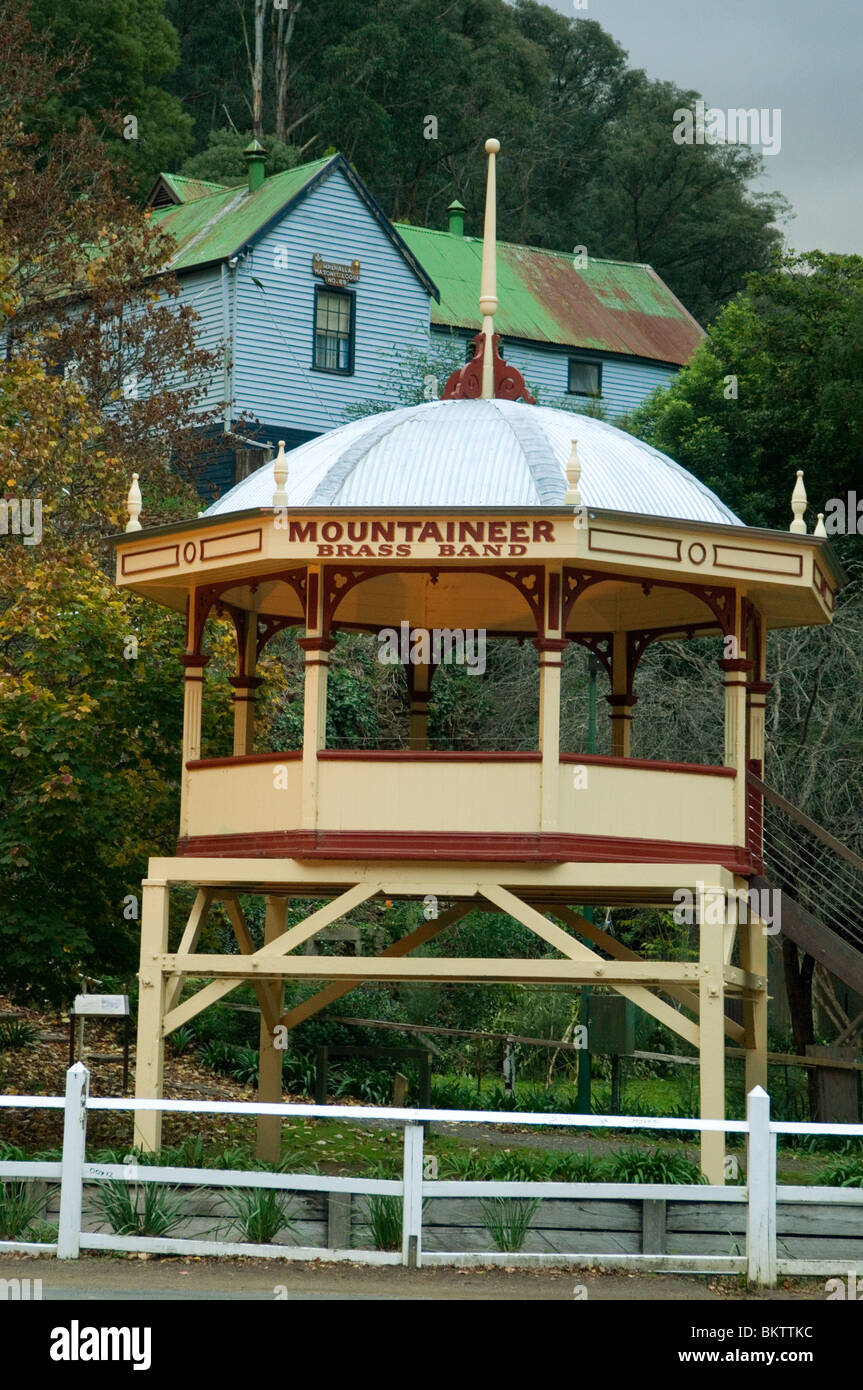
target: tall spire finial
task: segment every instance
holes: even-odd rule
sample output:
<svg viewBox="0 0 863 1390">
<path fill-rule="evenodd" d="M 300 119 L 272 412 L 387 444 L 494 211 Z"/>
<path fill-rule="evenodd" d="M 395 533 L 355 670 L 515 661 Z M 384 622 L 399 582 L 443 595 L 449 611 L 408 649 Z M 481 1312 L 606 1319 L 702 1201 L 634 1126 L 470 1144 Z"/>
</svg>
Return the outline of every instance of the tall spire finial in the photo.
<svg viewBox="0 0 863 1390">
<path fill-rule="evenodd" d="M 791 506 L 794 518 L 789 527 L 789 531 L 806 535 L 807 529 L 804 517 L 807 504 L 807 496 L 803 480 L 804 475 L 803 470 L 798 469 L 796 473 L 796 482 L 792 493 Z"/>
<path fill-rule="evenodd" d="M 519 370 L 504 361 L 499 352 L 499 335 L 494 332 L 494 316 L 498 307 L 496 271 L 496 190 L 495 157 L 501 148 L 498 139 L 490 138 L 485 143 L 488 165 L 479 305 L 483 325 L 473 339 L 474 351 L 472 358 L 449 376 L 441 399 L 499 399 L 515 401 L 520 398 L 529 404 L 536 404 Z"/>
<path fill-rule="evenodd" d="M 132 473 L 132 481 L 127 498 L 126 504 L 128 521 L 125 529 L 127 533 L 142 529 L 141 524 L 138 518 L 142 509 L 142 497 L 138 481 L 139 475 L 136 471 Z"/>
<path fill-rule="evenodd" d="M 493 399 L 495 394 L 492 341 L 494 332 L 494 315 L 498 309 L 496 270 L 496 176 L 495 159 L 501 145 L 497 139 L 491 138 L 484 142 L 488 160 L 481 281 L 479 305 L 482 316 L 482 331 L 485 342 L 482 378 L 482 399 Z"/>
</svg>

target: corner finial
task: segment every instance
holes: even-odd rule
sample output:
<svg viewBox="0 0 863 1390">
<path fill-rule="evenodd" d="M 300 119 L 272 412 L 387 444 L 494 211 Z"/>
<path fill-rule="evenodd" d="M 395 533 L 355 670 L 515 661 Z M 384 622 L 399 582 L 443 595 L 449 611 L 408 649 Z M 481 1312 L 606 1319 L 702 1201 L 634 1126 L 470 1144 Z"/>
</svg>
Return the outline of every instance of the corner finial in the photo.
<svg viewBox="0 0 863 1390">
<path fill-rule="evenodd" d="M 481 281 L 479 305 L 482 316 L 482 331 L 485 342 L 483 361 L 481 398 L 493 399 L 495 395 L 494 382 L 493 352 L 494 316 L 498 307 L 496 275 L 496 177 L 495 158 L 500 149 L 500 143 L 497 139 L 491 138 L 484 142 L 488 160 Z"/>
<path fill-rule="evenodd" d="M 813 532 L 814 536 L 824 537 L 828 537 L 824 523 L 824 513 L 820 511 L 817 515 L 817 522 Z"/>
<path fill-rule="evenodd" d="M 577 448 L 577 440 L 573 437 L 570 457 L 566 466 L 566 474 L 567 488 L 564 501 L 566 505 L 580 506 L 582 502 L 579 485 L 581 466 Z"/>
<path fill-rule="evenodd" d="M 274 462 L 274 475 L 276 486 L 272 502 L 274 508 L 284 507 L 288 506 L 288 496 L 285 486 L 288 475 L 288 463 L 285 453 L 285 441 L 281 439 L 278 443 L 278 453 Z"/>
<path fill-rule="evenodd" d="M 803 470 L 798 469 L 796 475 L 797 479 L 792 493 L 791 506 L 794 517 L 789 527 L 790 532 L 806 535 L 807 529 L 804 517 L 807 504 L 807 496 L 803 482 Z"/>
<path fill-rule="evenodd" d="M 143 529 L 138 518 L 142 509 L 142 496 L 138 482 L 139 474 L 134 471 L 126 503 L 128 519 L 125 529 L 127 533 Z"/>
</svg>

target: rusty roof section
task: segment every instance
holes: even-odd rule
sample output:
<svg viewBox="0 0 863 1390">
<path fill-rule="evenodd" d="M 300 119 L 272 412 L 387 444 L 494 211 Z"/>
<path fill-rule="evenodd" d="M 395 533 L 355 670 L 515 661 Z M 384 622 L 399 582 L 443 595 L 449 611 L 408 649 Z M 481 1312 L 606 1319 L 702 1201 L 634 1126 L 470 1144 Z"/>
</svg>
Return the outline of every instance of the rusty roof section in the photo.
<svg viewBox="0 0 863 1390">
<path fill-rule="evenodd" d="M 584 257 L 584 265 L 570 254 L 505 243 L 497 243 L 498 309 L 495 316 L 495 330 L 508 337 L 645 358 L 677 365 L 686 364 L 705 332 L 650 266 Z M 477 331 L 481 323 L 478 305 L 482 248 L 482 239 L 396 223 L 398 231 L 440 289 L 440 303 L 432 306 L 432 323 Z"/>
</svg>

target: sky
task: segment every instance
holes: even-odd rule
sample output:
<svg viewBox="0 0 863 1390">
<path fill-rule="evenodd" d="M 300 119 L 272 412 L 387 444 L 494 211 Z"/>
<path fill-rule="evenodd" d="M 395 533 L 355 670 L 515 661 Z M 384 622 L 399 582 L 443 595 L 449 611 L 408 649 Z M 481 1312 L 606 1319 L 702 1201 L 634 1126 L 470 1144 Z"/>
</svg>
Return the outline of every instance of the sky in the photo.
<svg viewBox="0 0 863 1390">
<path fill-rule="evenodd" d="M 764 175 L 753 187 L 783 193 L 796 215 L 782 227 L 787 244 L 795 249 L 863 253 L 863 0 L 720 0 L 587 0 L 587 8 L 575 8 L 575 0 L 545 0 L 551 7 L 574 18 L 595 20 L 628 52 L 631 66 L 644 69 L 650 78 L 667 80 L 700 92 L 710 107 L 778 108 L 781 113 L 781 146 L 776 154 L 764 158 Z"/>
</svg>

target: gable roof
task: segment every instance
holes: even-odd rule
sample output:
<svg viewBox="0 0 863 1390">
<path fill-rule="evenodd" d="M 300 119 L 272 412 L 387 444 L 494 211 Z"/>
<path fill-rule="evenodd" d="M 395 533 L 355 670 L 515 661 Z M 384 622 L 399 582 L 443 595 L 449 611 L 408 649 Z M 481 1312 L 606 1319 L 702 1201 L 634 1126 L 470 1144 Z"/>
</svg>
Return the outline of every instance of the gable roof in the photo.
<svg viewBox="0 0 863 1390">
<path fill-rule="evenodd" d="M 679 365 L 686 363 L 705 334 L 702 328 L 649 265 L 588 258 L 584 268 L 576 268 L 571 254 L 499 242 L 497 246 L 498 307 L 494 329 L 506 337 L 633 356 Z M 482 239 L 398 223 L 397 230 L 440 287 L 440 302 L 432 307 L 432 323 L 477 331 L 482 326 L 478 306 L 482 250 Z"/>
<path fill-rule="evenodd" d="M 186 203 L 205 196 L 213 192 L 224 191 L 227 185 L 163 172 L 157 178 L 144 205 L 150 208 L 157 208 Z"/>
<path fill-rule="evenodd" d="M 178 199 L 185 193 L 184 201 L 151 207 L 151 219 L 175 240 L 178 246 L 165 269 L 181 272 L 224 261 L 254 245 L 301 201 L 337 172 L 343 175 L 431 296 L 439 298 L 438 288 L 359 177 L 342 155 L 337 154 L 267 177 L 259 188 L 251 193 L 246 182 L 232 187 L 215 186 L 205 193 L 192 193 L 188 186 L 202 183 L 197 180 L 182 180 L 178 176 L 161 175 L 154 189 L 161 191 L 161 183 L 187 186 L 175 190 Z"/>
</svg>

